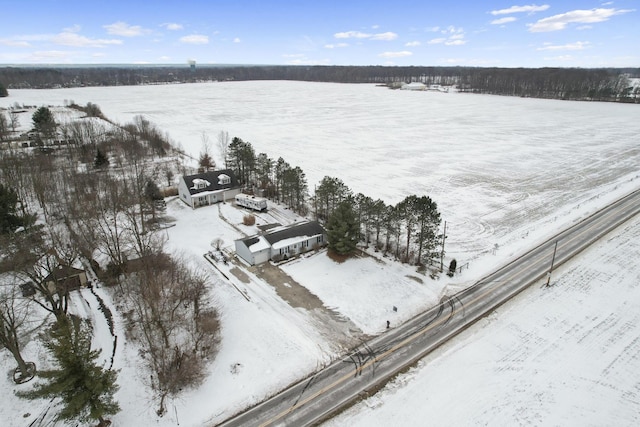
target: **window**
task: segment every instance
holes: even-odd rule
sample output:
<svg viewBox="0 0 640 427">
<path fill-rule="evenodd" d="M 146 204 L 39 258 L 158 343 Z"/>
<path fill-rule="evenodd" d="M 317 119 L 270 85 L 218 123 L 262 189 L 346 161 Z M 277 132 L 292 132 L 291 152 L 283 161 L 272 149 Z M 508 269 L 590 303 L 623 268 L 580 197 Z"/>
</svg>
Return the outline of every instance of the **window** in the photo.
<svg viewBox="0 0 640 427">
<path fill-rule="evenodd" d="M 227 185 L 231 183 L 231 179 L 228 175 L 224 174 L 220 174 L 218 177 L 218 183 L 221 185 Z"/>
<path fill-rule="evenodd" d="M 195 178 L 193 181 L 193 186 L 192 188 L 197 190 L 199 189 L 203 189 L 209 186 L 210 184 L 210 182 L 204 179 L 199 178 Z"/>
</svg>

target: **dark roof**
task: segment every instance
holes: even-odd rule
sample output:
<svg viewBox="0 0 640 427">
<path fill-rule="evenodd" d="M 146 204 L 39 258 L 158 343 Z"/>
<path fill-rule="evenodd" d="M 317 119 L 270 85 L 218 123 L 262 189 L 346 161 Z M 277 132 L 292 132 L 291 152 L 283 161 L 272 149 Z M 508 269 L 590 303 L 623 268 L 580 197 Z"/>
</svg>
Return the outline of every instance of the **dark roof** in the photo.
<svg viewBox="0 0 640 427">
<path fill-rule="evenodd" d="M 250 236 L 252 237 L 248 237 L 242 240 L 243 243 L 248 247 L 258 242 L 259 240 L 259 236 Z"/>
<path fill-rule="evenodd" d="M 57 282 L 58 281 L 63 280 L 70 277 L 77 276 L 85 271 L 70 266 L 64 265 L 60 265 L 50 273 L 44 280 L 45 283 L 51 281 Z"/>
<path fill-rule="evenodd" d="M 198 174 L 182 176 L 189 191 L 192 195 L 208 191 L 214 191 L 239 187 L 239 184 L 233 172 L 229 169 L 224 169 L 226 170 L 211 171 Z M 194 188 L 194 180 L 198 179 L 207 180 L 210 184 L 204 188 L 196 189 Z M 218 176 L 222 174 L 229 176 L 231 181 L 230 184 L 220 184 Z"/>
<path fill-rule="evenodd" d="M 271 232 L 264 235 L 265 239 L 272 245 L 280 241 L 290 238 L 305 236 L 311 237 L 325 233 L 323 228 L 317 221 L 313 221 L 291 226 L 281 230 Z"/>
<path fill-rule="evenodd" d="M 257 228 L 263 232 L 265 232 L 271 229 L 282 226 L 282 224 L 278 223 L 270 223 L 272 224 L 258 225 Z"/>
</svg>

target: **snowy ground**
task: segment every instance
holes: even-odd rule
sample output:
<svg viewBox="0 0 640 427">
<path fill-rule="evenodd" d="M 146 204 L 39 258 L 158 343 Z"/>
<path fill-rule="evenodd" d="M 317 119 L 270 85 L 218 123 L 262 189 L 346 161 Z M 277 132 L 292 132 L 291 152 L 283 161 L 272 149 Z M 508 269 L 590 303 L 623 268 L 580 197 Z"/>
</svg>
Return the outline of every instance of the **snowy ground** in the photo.
<svg viewBox="0 0 640 427">
<path fill-rule="evenodd" d="M 247 140 L 273 158 L 281 157 L 306 171 L 311 189 L 325 175 L 340 177 L 352 189 L 393 204 L 412 193 L 432 196 L 448 222 L 447 254 L 466 267 L 458 278 L 433 281 L 408 267 L 372 258 L 355 259 L 339 265 L 319 254 L 286 265 L 283 270 L 367 334 L 380 332 L 388 319 L 395 325 L 429 306 L 443 293 L 455 292 L 550 234 L 639 185 L 640 146 L 635 122 L 638 106 L 389 90 L 373 86 L 290 82 L 236 82 L 187 85 L 49 90 L 16 90 L 0 101 L 0 108 L 17 102 L 32 105 L 62 104 L 65 99 L 81 104 L 97 103 L 108 117 L 125 123 L 140 113 L 166 131 L 190 153 L 198 154 L 203 130 L 214 141 L 220 129 Z M 606 244 L 620 246 L 593 249 L 585 259 L 564 266 L 556 287 L 544 292 L 533 289 L 423 362 L 430 384 L 405 387 L 420 403 L 402 397 L 393 400 L 422 368 L 401 377 L 384 398 L 374 397 L 361 408 L 364 426 L 398 424 L 367 409 L 389 399 L 388 411 L 416 413 L 423 406 L 448 408 L 432 421 L 436 424 L 473 424 L 477 415 L 483 424 L 566 424 L 563 417 L 577 417 L 587 424 L 601 424 L 579 411 L 605 407 L 592 402 L 601 398 L 620 424 L 633 424 L 632 412 L 638 413 L 637 347 L 634 311 L 640 299 L 630 282 L 638 282 L 638 248 L 632 244 L 637 224 Z M 307 310 L 289 307 L 270 286 L 252 275 L 246 283 L 225 271 L 230 281 L 223 278 L 203 257 L 214 238 L 223 237 L 225 250 L 231 250 L 234 239 L 254 231 L 241 225 L 242 213 L 225 204 L 193 211 L 177 201 L 168 202 L 168 214 L 178 221 L 167 230 L 170 248 L 182 252 L 212 276 L 214 302 L 221 315 L 222 347 L 209 368 L 210 375 L 198 389 L 185 391 L 161 420 L 156 419 L 150 393 L 145 389 L 135 345 L 119 342 L 114 367 L 121 369 L 118 399 L 124 410 L 113 419 L 116 426 L 211 425 L 334 359 L 341 350 L 321 332 Z M 0 388 L 9 397 L 0 403 L 0 414 L 12 426 L 27 425 L 48 406 L 18 401 L 8 379 L 1 379 Z M 43 360 L 42 350 L 31 343 L 25 351 L 40 364 Z M 628 284 L 616 293 L 606 274 Z M 360 416 L 350 411 L 347 420 L 333 425 L 356 423 Z M 2 367 L 14 366 L 6 352 L 0 352 Z M 100 334 L 105 353 L 112 345 L 108 335 Z M 116 317 L 116 334 L 124 337 L 123 324 Z M 462 389 L 475 390 L 469 396 L 456 399 Z M 111 301 L 105 289 L 96 290 L 106 302 Z M 619 313 L 630 313 L 631 318 L 614 318 Z M 451 358 L 457 364 L 442 368 Z M 602 300 L 613 305 L 596 306 Z"/>
<path fill-rule="evenodd" d="M 400 425 L 405 426 L 438 425 L 515 425 L 638 426 L 640 421 L 640 219 L 636 219 L 606 237 L 576 259 L 556 271 L 551 289 L 534 286 L 431 354 L 407 373 L 399 376 L 381 392 L 354 407 L 325 425 L 330 426 Z"/>
</svg>

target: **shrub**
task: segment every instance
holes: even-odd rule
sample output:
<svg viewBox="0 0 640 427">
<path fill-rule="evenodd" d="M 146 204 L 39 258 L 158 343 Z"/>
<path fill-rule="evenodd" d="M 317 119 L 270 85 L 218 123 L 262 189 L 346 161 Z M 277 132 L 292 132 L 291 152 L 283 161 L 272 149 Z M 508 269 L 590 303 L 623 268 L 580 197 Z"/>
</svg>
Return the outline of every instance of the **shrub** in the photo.
<svg viewBox="0 0 640 427">
<path fill-rule="evenodd" d="M 174 186 L 170 187 L 167 187 L 163 189 L 161 189 L 161 193 L 163 197 L 177 196 L 178 194 L 178 188 Z"/>
<path fill-rule="evenodd" d="M 250 226 L 255 225 L 256 219 L 254 215 L 250 215 L 249 213 L 249 215 L 245 215 L 243 218 L 243 224 L 247 226 Z"/>
<path fill-rule="evenodd" d="M 455 273 L 455 271 L 457 267 L 457 263 L 456 259 L 452 259 L 450 263 L 449 270 L 447 274 L 449 277 L 453 277 Z"/>
</svg>

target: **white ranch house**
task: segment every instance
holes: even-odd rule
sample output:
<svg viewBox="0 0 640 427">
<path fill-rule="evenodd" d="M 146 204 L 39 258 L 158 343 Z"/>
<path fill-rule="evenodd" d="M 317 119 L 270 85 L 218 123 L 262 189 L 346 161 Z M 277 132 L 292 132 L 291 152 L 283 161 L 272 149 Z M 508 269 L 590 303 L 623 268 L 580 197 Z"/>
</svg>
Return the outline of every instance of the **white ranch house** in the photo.
<svg viewBox="0 0 640 427">
<path fill-rule="evenodd" d="M 209 205 L 228 200 L 232 200 L 241 191 L 241 187 L 232 171 L 228 170 L 213 171 L 192 175 L 186 175 L 181 177 L 178 187 L 179 198 L 185 203 L 193 208 Z"/>
<path fill-rule="evenodd" d="M 275 260 L 292 256 L 319 246 L 324 246 L 327 242 L 325 230 L 317 221 L 311 221 L 284 227 L 279 227 L 272 229 L 265 233 L 241 239 L 235 241 L 236 250 L 236 254 L 251 265 L 255 265 L 271 260 Z"/>
</svg>

